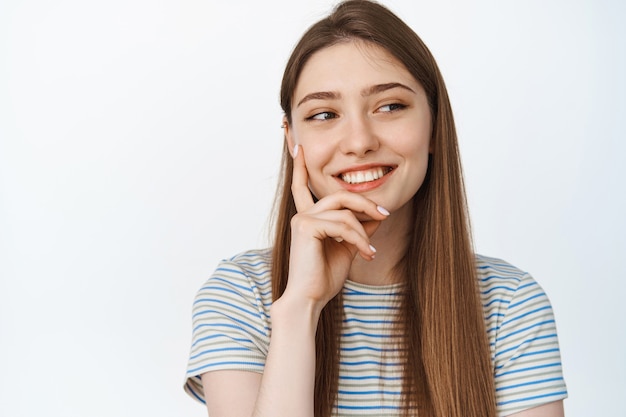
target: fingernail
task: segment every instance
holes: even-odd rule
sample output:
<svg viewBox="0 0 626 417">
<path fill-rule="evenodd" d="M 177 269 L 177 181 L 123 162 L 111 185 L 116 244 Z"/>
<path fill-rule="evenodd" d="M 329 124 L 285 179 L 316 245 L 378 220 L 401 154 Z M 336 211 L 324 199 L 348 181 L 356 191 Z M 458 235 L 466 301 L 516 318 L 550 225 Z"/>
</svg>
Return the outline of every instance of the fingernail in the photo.
<svg viewBox="0 0 626 417">
<path fill-rule="evenodd" d="M 386 216 L 388 216 L 390 215 L 389 211 L 384 208 L 381 206 L 377 206 L 377 210 L 382 214 Z"/>
<path fill-rule="evenodd" d="M 372 252 L 376 253 L 377 251 L 375 247 L 370 244 L 369 247 L 370 248 Z"/>
<path fill-rule="evenodd" d="M 343 242 L 343 238 L 339 237 L 335 237 L 333 238 L 336 242 L 340 243 Z"/>
<path fill-rule="evenodd" d="M 295 144 L 293 150 L 293 156 L 294 160 L 296 158 L 298 154 L 299 146 L 298 144 Z"/>
</svg>

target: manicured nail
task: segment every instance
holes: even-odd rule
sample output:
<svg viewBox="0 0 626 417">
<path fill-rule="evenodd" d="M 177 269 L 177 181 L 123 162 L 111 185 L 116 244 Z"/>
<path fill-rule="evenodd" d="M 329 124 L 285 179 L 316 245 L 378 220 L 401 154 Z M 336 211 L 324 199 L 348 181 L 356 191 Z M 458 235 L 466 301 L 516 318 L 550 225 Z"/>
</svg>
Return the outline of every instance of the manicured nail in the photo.
<svg viewBox="0 0 626 417">
<path fill-rule="evenodd" d="M 335 237 L 333 238 L 336 242 L 340 243 L 343 242 L 343 238 L 339 237 Z"/>
<path fill-rule="evenodd" d="M 294 160 L 296 158 L 298 154 L 299 146 L 298 144 L 295 144 L 293 150 L 293 156 Z"/>
<path fill-rule="evenodd" d="M 389 211 L 384 208 L 381 206 L 377 206 L 377 210 L 382 214 L 386 216 L 388 216 L 390 215 Z"/>
<path fill-rule="evenodd" d="M 369 247 L 370 248 L 372 252 L 376 253 L 377 251 L 375 247 L 370 244 Z"/>
</svg>

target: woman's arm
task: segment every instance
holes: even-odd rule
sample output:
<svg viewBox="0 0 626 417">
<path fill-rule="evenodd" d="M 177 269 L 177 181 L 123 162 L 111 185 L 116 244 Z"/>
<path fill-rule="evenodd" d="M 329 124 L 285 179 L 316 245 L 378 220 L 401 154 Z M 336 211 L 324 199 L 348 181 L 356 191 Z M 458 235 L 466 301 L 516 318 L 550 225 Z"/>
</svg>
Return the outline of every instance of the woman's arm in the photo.
<svg viewBox="0 0 626 417">
<path fill-rule="evenodd" d="M 291 220 L 292 237 L 290 252 L 289 275 L 286 291 L 274 302 L 270 310 L 272 328 L 268 352 L 262 376 L 252 373 L 229 371 L 209 372 L 202 375 L 205 397 L 210 417 L 314 417 L 315 335 L 321 310 L 342 288 L 353 259 L 359 253 L 365 259 L 373 259 L 375 250 L 369 245 L 369 238 L 388 214 L 373 202 L 359 195 L 346 192 L 338 192 L 314 202 L 308 187 L 308 178 L 302 148 L 300 152 L 294 151 L 294 166 L 292 190 L 298 213 Z M 354 212 L 368 215 L 371 221 L 359 222 Z"/>
<path fill-rule="evenodd" d="M 535 407 L 511 415 L 508 417 L 564 417 L 563 401 L 562 400 L 556 401 L 539 406 Z"/>
<path fill-rule="evenodd" d="M 319 314 L 312 305 L 298 304 L 289 299 L 282 299 L 275 302 L 271 309 L 273 327 L 270 347 L 254 414 L 255 417 L 265 417 L 292 416 L 313 417 L 314 407 L 315 353 L 315 335 Z"/>
<path fill-rule="evenodd" d="M 241 371 L 223 371 L 209 372 L 202 375 L 202 379 L 209 417 L 226 417 L 313 416 L 313 401 L 315 366 L 315 330 L 318 317 L 303 305 L 287 305 L 289 300 L 283 302 L 277 301 L 271 308 L 273 328 L 269 351 L 263 374 Z"/>
<path fill-rule="evenodd" d="M 248 417 L 252 416 L 253 411 L 261 380 L 262 374 L 248 371 L 220 370 L 205 373 L 201 376 L 204 394 L 208 411 L 210 417 Z"/>
</svg>

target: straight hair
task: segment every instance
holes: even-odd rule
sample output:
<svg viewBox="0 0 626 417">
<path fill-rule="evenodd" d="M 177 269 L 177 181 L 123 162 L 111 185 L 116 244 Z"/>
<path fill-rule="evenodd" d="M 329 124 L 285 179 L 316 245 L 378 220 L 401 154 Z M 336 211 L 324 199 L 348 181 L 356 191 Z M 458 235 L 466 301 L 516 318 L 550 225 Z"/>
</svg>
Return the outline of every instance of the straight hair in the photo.
<svg viewBox="0 0 626 417">
<path fill-rule="evenodd" d="M 492 363 L 485 325 L 483 308 L 480 298 L 455 126 L 446 87 L 432 54 L 411 28 L 385 7 L 371 1 L 351 0 L 340 3 L 329 16 L 310 27 L 295 47 L 285 69 L 280 92 L 281 105 L 288 122 L 291 123 L 292 98 L 301 72 L 311 56 L 322 49 L 343 42 L 362 41 L 382 47 L 400 61 L 425 90 L 432 118 L 431 152 L 424 182 L 412 200 L 413 222 L 408 248 L 395 270 L 404 284 L 395 331 L 400 341 L 403 365 L 402 410 L 406 416 L 418 408 L 420 417 L 496 417 L 496 407 Z M 341 292 L 322 310 L 316 334 L 315 417 L 330 417 L 337 398 L 339 371 L 339 347 L 343 314 Z M 275 203 L 273 224 L 272 275 L 273 300 L 280 298 L 287 286 L 291 237 L 290 220 L 297 213 L 291 190 L 293 162 L 285 142 Z"/>
</svg>

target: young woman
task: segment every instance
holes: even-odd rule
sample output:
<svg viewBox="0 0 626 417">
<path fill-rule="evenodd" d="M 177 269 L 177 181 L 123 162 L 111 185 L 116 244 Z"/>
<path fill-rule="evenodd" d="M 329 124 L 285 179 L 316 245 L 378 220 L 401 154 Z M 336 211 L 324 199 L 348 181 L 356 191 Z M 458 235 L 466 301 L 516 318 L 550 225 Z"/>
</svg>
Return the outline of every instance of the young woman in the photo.
<svg viewBox="0 0 626 417">
<path fill-rule="evenodd" d="M 194 305 L 193 338 L 186 391 L 206 403 L 210 417 L 235 416 L 391 416 L 410 415 L 446 417 L 525 416 L 563 416 L 562 399 L 566 397 L 553 315 L 548 299 L 536 282 L 527 274 L 500 260 L 477 255 L 472 251 L 455 129 L 446 89 L 433 57 L 417 35 L 385 7 L 366 1 L 349 1 L 339 4 L 330 16 L 309 28 L 297 45 L 284 72 L 281 93 L 285 147 L 276 207 L 275 236 L 272 249 L 245 252 L 222 262 L 199 292 Z"/>
</svg>

